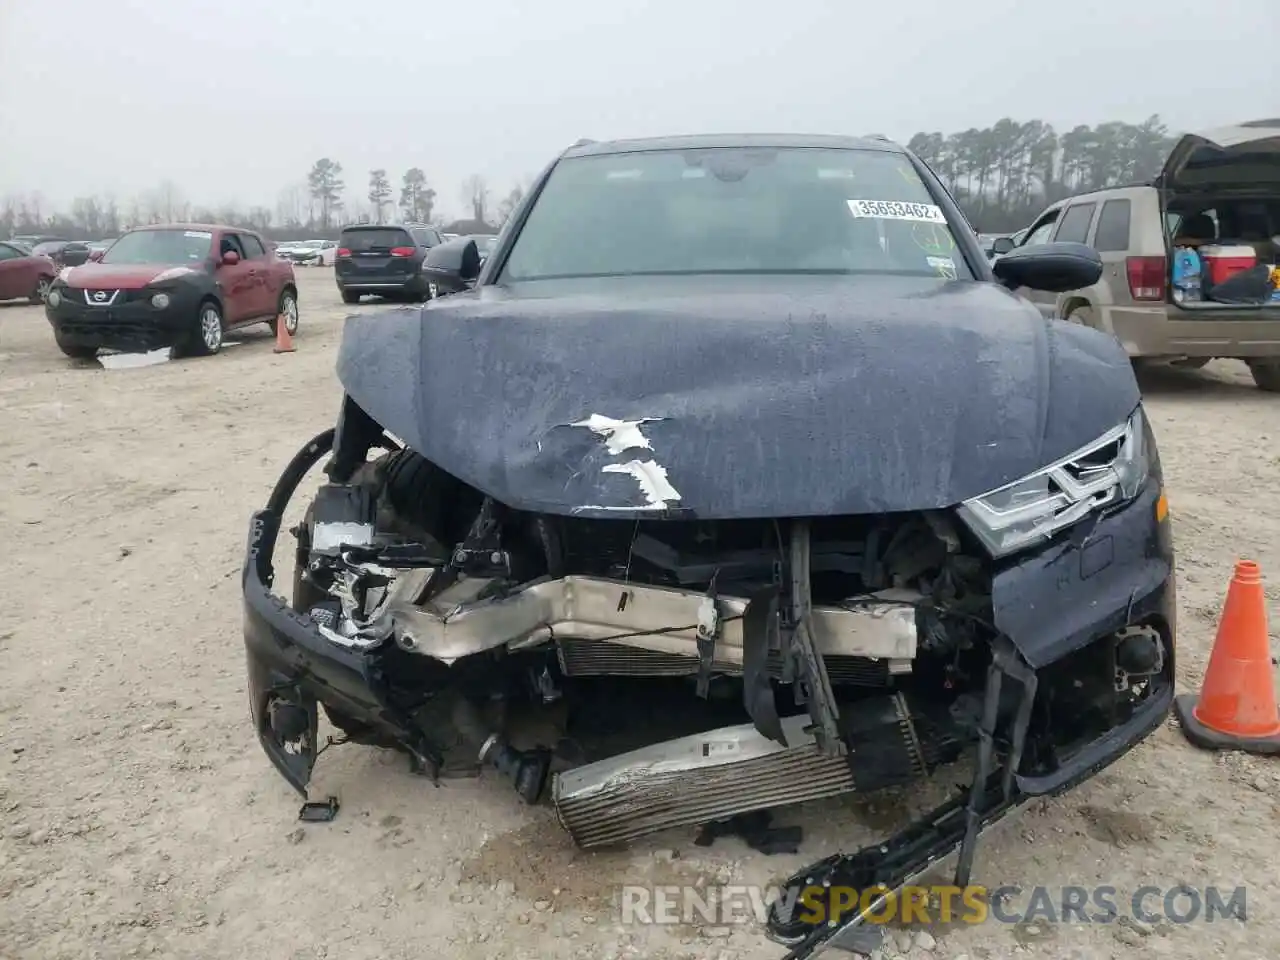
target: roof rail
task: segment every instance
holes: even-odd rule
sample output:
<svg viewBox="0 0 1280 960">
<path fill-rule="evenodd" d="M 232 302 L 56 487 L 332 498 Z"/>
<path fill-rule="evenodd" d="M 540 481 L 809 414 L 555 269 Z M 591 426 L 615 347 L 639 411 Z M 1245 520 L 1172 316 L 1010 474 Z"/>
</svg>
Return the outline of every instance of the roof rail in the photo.
<svg viewBox="0 0 1280 960">
<path fill-rule="evenodd" d="M 588 138 L 581 138 L 569 146 L 572 149 L 597 143 L 598 141 Z"/>
</svg>

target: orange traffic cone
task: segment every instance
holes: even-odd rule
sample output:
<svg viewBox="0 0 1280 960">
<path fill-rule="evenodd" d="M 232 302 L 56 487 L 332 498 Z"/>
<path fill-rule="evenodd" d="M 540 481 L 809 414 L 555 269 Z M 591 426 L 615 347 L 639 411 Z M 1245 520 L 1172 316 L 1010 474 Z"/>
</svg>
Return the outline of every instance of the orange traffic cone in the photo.
<svg viewBox="0 0 1280 960">
<path fill-rule="evenodd" d="M 293 339 L 286 326 L 286 318 L 284 314 L 280 314 L 277 318 L 276 325 L 276 343 L 273 351 L 278 354 L 281 353 L 294 352 L 296 348 L 293 343 Z"/>
<path fill-rule="evenodd" d="M 1257 754 L 1280 755 L 1280 723 L 1269 644 L 1264 592 L 1258 563 L 1241 559 L 1235 566 L 1200 695 L 1183 695 L 1175 699 L 1174 707 L 1186 739 L 1204 749 L 1235 750 Z"/>
</svg>

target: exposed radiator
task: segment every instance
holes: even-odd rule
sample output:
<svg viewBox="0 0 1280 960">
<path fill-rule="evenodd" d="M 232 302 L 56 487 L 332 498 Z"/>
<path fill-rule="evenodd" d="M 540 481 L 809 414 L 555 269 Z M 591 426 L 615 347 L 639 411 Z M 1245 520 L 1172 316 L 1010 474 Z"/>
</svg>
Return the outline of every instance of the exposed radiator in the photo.
<svg viewBox="0 0 1280 960">
<path fill-rule="evenodd" d="M 768 740 L 747 723 L 652 745 L 555 775 L 551 794 L 561 823 L 578 845 L 585 848 L 624 843 L 644 835 L 675 827 L 696 825 L 750 811 L 822 799 L 854 791 L 865 792 L 914 780 L 955 755 L 955 743 L 915 718 L 899 694 L 841 707 L 850 753 L 846 758 L 824 758 L 805 729 L 810 721 L 805 714 L 783 719 L 787 748 Z"/>
<path fill-rule="evenodd" d="M 760 736 L 751 725 L 727 728 L 650 746 L 555 776 L 553 798 L 561 823 L 581 848 L 616 844 L 671 827 L 699 824 L 752 810 L 824 798 L 855 790 L 855 783 L 847 758 L 824 758 L 804 731 L 807 715 L 783 721 L 788 742 L 799 744 L 785 749 Z"/>
<path fill-rule="evenodd" d="M 695 656 L 647 650 L 616 643 L 574 639 L 562 639 L 557 642 L 560 665 L 566 676 L 575 677 L 598 676 L 692 676 L 698 672 L 698 660 Z M 890 678 L 889 661 L 846 655 L 831 655 L 824 658 L 828 674 L 833 684 L 879 687 L 887 685 Z M 742 671 L 740 664 L 718 661 L 713 663 L 713 672 L 739 676 Z M 771 651 L 768 664 L 769 673 L 776 679 L 781 677 L 781 656 Z"/>
</svg>

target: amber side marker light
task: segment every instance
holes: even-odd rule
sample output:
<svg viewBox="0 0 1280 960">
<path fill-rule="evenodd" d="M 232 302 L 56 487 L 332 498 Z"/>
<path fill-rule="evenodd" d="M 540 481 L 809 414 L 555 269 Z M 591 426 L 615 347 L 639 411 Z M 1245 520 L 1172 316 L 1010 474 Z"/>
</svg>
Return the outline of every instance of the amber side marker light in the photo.
<svg viewBox="0 0 1280 960">
<path fill-rule="evenodd" d="M 1168 501 L 1166 493 L 1162 490 L 1155 504 L 1155 513 L 1157 521 L 1162 523 L 1167 519 L 1169 510 Z"/>
</svg>

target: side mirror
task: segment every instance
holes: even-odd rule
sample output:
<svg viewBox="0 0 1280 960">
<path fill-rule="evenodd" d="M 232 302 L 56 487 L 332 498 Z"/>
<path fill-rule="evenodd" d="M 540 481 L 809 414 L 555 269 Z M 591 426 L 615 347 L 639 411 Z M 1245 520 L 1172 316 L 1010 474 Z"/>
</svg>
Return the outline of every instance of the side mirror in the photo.
<svg viewBox="0 0 1280 960">
<path fill-rule="evenodd" d="M 1017 249 L 1002 256 L 992 266 L 994 277 L 1011 291 L 1024 287 L 1041 292 L 1060 293 L 1084 288 L 1097 284 L 1103 269 L 1101 258 L 1095 250 L 1085 244 L 1073 242 L 1054 242 Z"/>
<path fill-rule="evenodd" d="M 482 261 L 477 244 L 469 238 L 460 238 L 436 245 L 427 250 L 423 262 L 422 269 L 443 293 L 455 293 L 469 288 L 471 283 L 478 277 Z"/>
<path fill-rule="evenodd" d="M 1002 256 L 1010 252 L 1015 249 L 1016 245 L 1011 237 L 1001 237 L 994 240 L 991 249 L 992 254 Z"/>
<path fill-rule="evenodd" d="M 102 249 L 96 249 L 89 252 L 88 260 L 95 262 L 101 261 L 106 251 Z"/>
<path fill-rule="evenodd" d="M 232 250 L 229 250 L 222 254 L 221 260 L 221 264 L 227 266 L 234 266 L 240 262 L 239 254 Z"/>
</svg>

